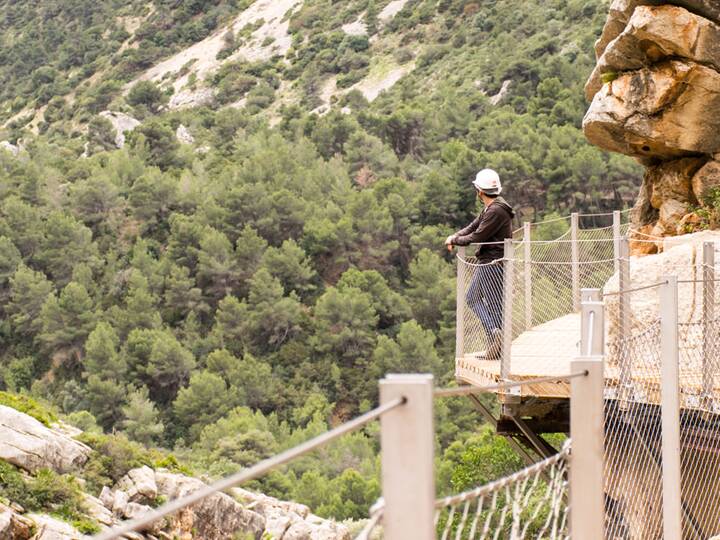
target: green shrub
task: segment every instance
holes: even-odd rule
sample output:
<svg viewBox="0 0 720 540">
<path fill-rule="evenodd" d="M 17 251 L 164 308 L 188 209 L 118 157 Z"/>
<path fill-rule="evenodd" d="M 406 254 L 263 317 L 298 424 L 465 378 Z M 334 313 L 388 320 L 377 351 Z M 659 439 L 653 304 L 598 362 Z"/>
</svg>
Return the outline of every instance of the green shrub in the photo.
<svg viewBox="0 0 720 540">
<path fill-rule="evenodd" d="M 89 446 L 94 450 L 84 468 L 84 476 L 92 492 L 99 492 L 103 486 L 112 485 L 125 475 L 129 470 L 146 465 L 150 466 L 153 461 L 148 452 L 140 445 L 129 440 L 123 434 L 113 435 L 108 435 L 93 433 L 84 433 L 77 439 Z"/>
<path fill-rule="evenodd" d="M 27 396 L 9 393 L 0 391 L 0 405 L 4 405 L 15 409 L 36 419 L 47 426 L 58 421 L 57 416 L 50 410 L 35 400 Z"/>
<path fill-rule="evenodd" d="M 97 493 L 105 486 L 114 484 L 131 470 L 145 465 L 155 468 L 165 468 L 172 471 L 190 475 L 191 471 L 179 464 L 175 456 L 156 450 L 149 450 L 137 443 L 129 440 L 124 434 L 114 434 L 110 435 L 94 433 L 84 433 L 77 439 L 88 445 L 94 450 L 84 468 L 83 476 L 88 484 L 88 488 L 93 492 Z"/>
<path fill-rule="evenodd" d="M 601 80 L 603 83 L 607 83 L 611 82 L 615 80 L 620 76 L 617 72 L 606 72 L 601 75 Z"/>
<path fill-rule="evenodd" d="M 35 477 L 26 477 L 14 466 L 0 459 L 0 497 L 19 504 L 29 511 L 46 513 L 62 519 L 72 524 L 82 533 L 94 533 L 100 531 L 97 523 L 85 514 L 84 501 L 81 488 L 76 478 L 70 475 L 60 475 L 49 469 L 42 469 L 36 472 Z"/>
</svg>

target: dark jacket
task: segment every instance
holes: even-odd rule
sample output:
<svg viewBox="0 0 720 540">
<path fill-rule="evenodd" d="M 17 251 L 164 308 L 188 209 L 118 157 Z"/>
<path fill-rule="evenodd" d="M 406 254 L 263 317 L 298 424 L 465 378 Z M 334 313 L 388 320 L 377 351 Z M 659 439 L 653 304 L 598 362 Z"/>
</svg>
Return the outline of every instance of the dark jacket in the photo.
<svg viewBox="0 0 720 540">
<path fill-rule="evenodd" d="M 512 218 L 515 214 L 511 206 L 501 197 L 497 197 L 483 212 L 466 227 L 456 233 L 452 243 L 459 246 L 465 246 L 476 243 L 499 243 L 480 246 L 476 253 L 479 263 L 487 263 L 503 257 L 504 251 L 503 241 L 512 237 Z"/>
</svg>

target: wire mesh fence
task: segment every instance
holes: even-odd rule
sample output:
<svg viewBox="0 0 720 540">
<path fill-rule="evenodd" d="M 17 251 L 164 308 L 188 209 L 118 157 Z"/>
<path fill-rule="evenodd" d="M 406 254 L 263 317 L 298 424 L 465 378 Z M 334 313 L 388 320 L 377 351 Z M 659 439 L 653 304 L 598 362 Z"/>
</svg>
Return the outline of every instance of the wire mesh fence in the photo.
<svg viewBox="0 0 720 540">
<path fill-rule="evenodd" d="M 504 539 L 520 540 L 526 538 L 563 539 L 569 537 L 568 525 L 567 480 L 570 452 L 570 445 L 566 444 L 558 454 L 505 478 L 463 493 L 436 501 L 436 536 L 441 540 Z"/>
<path fill-rule="evenodd" d="M 684 538 L 707 538 L 720 534 L 720 509 L 717 503 L 720 493 L 720 403 L 717 398 L 720 385 L 720 370 L 718 354 L 720 350 L 720 319 L 679 324 L 680 343 L 679 348 L 680 427 L 683 534 Z M 714 301 L 714 283 L 700 283 L 708 301 Z M 680 284 L 681 287 L 694 284 Z"/>
<path fill-rule="evenodd" d="M 437 500 L 435 516 L 436 537 L 440 540 L 515 540 L 532 539 L 556 540 L 569 538 L 568 515 L 568 475 L 570 463 L 570 441 L 567 441 L 562 450 L 553 456 L 504 478 L 462 493 Z M 371 512 L 371 519 L 356 540 L 378 540 L 382 538 L 383 506 L 377 505 Z"/>
<path fill-rule="evenodd" d="M 458 305 L 457 376 L 474 383 L 494 378 L 521 378 L 565 372 L 572 358 L 576 357 L 579 328 L 580 291 L 584 288 L 601 288 L 615 271 L 618 242 L 627 225 L 594 229 L 569 228 L 554 240 L 533 240 L 532 228 L 522 241 L 513 241 L 502 260 L 484 264 L 471 254 L 477 250 L 482 254 L 482 245 L 462 249 L 458 256 Z"/>
<path fill-rule="evenodd" d="M 653 539 L 662 537 L 662 488 L 661 417 L 659 404 L 661 358 L 660 347 L 660 325 L 658 320 L 626 337 L 619 336 L 609 343 L 605 375 L 606 380 L 604 421 L 605 431 L 605 479 L 606 507 L 605 537 L 609 539 Z"/>
</svg>

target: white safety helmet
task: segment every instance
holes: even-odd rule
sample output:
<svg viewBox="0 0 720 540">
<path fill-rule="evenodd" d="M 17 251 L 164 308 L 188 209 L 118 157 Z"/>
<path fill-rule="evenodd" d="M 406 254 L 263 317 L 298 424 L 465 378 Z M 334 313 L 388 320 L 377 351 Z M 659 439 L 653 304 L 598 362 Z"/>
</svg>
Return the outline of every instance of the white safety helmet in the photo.
<svg viewBox="0 0 720 540">
<path fill-rule="evenodd" d="M 499 176 L 497 172 L 491 169 L 483 169 L 477 173 L 475 180 L 472 183 L 476 189 L 483 192 L 488 195 L 498 195 L 502 192 L 502 188 Z"/>
</svg>

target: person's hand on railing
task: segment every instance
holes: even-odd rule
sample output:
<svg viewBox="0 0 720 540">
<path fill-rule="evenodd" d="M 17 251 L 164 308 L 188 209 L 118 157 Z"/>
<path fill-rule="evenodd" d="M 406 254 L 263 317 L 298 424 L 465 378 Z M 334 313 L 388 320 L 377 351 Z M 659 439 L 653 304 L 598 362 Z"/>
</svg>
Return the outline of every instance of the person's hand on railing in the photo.
<svg viewBox="0 0 720 540">
<path fill-rule="evenodd" d="M 455 234 L 448 236 L 445 242 L 445 246 L 446 245 L 449 252 L 452 252 L 453 248 L 453 242 L 455 238 Z"/>
</svg>

